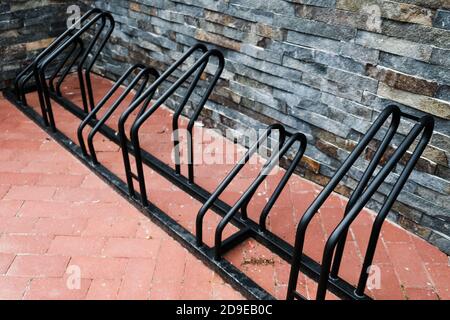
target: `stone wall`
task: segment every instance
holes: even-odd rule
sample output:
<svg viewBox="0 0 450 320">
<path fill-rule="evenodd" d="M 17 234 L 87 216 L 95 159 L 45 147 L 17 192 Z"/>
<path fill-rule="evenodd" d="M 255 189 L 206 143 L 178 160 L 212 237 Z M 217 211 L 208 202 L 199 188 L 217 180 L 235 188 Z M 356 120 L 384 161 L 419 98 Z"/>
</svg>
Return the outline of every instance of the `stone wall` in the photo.
<svg viewBox="0 0 450 320">
<path fill-rule="evenodd" d="M 0 0 L 0 89 L 4 88 L 10 85 L 15 76 L 39 51 L 48 46 L 55 36 L 63 32 L 66 27 L 66 16 L 67 1 L 51 1 L 47 0 L 43 1 L 17 0 L 12 1 L 8 0 Z"/>
<path fill-rule="evenodd" d="M 111 40 L 103 54 L 97 71 L 114 78 L 123 72 L 128 63 L 142 62 L 163 69 L 194 43 L 202 40 L 211 47 L 220 47 L 226 58 L 226 67 L 221 79 L 202 116 L 204 124 L 224 131 L 230 128 L 238 135 L 248 128 L 279 121 L 293 130 L 299 130 L 307 135 L 309 143 L 305 159 L 297 172 L 311 180 L 324 185 L 385 105 L 393 101 L 401 104 L 402 110 L 419 116 L 429 112 L 436 117 L 436 129 L 431 142 L 399 198 L 389 218 L 441 248 L 445 252 L 450 253 L 450 158 L 450 2 L 446 0 L 265 0 L 180 0 L 92 1 L 84 0 L 84 4 L 111 10 L 118 24 Z M 348 195 L 367 162 L 361 161 L 338 188 L 338 192 Z M 370 208 L 378 209 L 396 178 L 394 174 L 381 188 L 370 203 Z M 412 124 L 405 120 L 400 127 L 401 136 L 405 134 Z M 364 153 L 367 160 L 372 155 L 375 144 Z M 397 174 L 403 169 L 400 164 L 396 169 Z"/>
</svg>

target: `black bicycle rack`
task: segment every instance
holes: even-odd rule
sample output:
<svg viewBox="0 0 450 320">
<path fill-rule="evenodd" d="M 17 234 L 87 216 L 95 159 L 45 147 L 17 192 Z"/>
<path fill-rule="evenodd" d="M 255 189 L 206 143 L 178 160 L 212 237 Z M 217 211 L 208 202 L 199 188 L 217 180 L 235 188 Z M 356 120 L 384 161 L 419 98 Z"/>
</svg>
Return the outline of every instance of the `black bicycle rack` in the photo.
<svg viewBox="0 0 450 320">
<path fill-rule="evenodd" d="M 95 120 L 97 114 L 124 83 L 133 73 L 135 71 L 140 70 L 138 74 L 132 79 L 127 87 L 105 112 L 101 119 L 95 122 L 95 124 L 89 134 L 87 140 L 90 156 L 93 163 L 98 164 L 96 153 L 93 142 L 94 136 L 102 127 L 114 112 L 131 92 L 134 88 L 139 87 L 133 100 L 136 100 L 143 92 L 149 80 L 149 76 L 152 75 L 155 79 L 159 77 L 159 73 L 155 69 L 146 67 L 145 65 L 137 64 L 132 66 L 115 82 L 113 86 L 102 99 L 81 122 L 78 128 L 77 133 L 79 144 L 84 155 L 87 157 L 89 156 L 83 136 L 83 129 Z M 141 110 L 145 110 L 146 104 L 145 107 Z"/>
<path fill-rule="evenodd" d="M 391 105 L 382 112 L 330 181 L 307 210 L 298 224 L 287 296 L 288 299 L 303 298 L 296 290 L 298 275 L 305 261 L 302 254 L 306 231 L 310 222 L 328 197 L 352 166 L 370 142 L 380 130 L 389 117 L 391 117 L 390 126 L 349 199 L 343 218 L 328 238 L 324 249 L 318 282 L 318 286 L 316 299 L 321 300 L 325 299 L 327 288 L 331 285 L 340 284 L 349 296 L 353 296 L 357 298 L 365 298 L 364 293 L 369 272 L 368 268 L 371 266 L 382 225 L 413 169 L 431 138 L 434 126 L 434 120 L 432 116 L 427 115 L 420 118 L 401 112 L 397 106 Z M 338 275 L 347 235 L 350 226 L 373 195 L 406 153 L 415 140 L 422 133 L 420 139 L 412 154 L 407 161 L 402 171 L 377 215 L 373 224 L 357 287 L 347 286 Z M 395 134 L 400 123 L 401 116 L 417 122 L 377 174 L 373 175 Z"/>
<path fill-rule="evenodd" d="M 270 233 L 266 227 L 266 221 L 269 213 L 298 164 L 304 153 L 307 144 L 306 137 L 300 133 L 293 134 L 286 132 L 283 126 L 279 124 L 275 124 L 270 126 L 260 138 L 246 153 L 239 163 L 234 167 L 217 188 L 208 200 L 204 204 L 197 215 L 196 224 L 196 233 L 197 245 L 206 247 L 202 240 L 203 236 L 203 219 L 207 212 L 248 161 L 250 160 L 251 156 L 257 152 L 264 141 L 268 139 L 271 132 L 275 130 L 279 133 L 279 140 L 277 146 L 278 152 L 274 152 L 266 162 L 261 171 L 255 179 L 231 209 L 227 211 L 218 225 L 215 232 L 215 244 L 214 248 L 208 249 L 214 252 L 214 259 L 219 260 L 225 252 L 233 248 L 247 239 L 254 236 L 258 231 L 263 237 Z M 293 145 L 297 140 L 300 145 L 291 163 L 260 214 L 259 227 L 256 227 L 254 222 L 250 222 L 247 213 L 248 206 L 257 189 L 268 175 L 274 167 Z M 245 226 L 239 231 L 225 240 L 222 240 L 222 233 L 226 226 L 233 219 L 237 220 Z M 290 138 L 285 142 L 287 136 Z"/>
<path fill-rule="evenodd" d="M 83 111 L 86 113 L 94 108 L 94 100 L 91 79 L 91 74 L 94 64 L 113 31 L 115 24 L 114 20 L 111 14 L 98 9 L 92 9 L 84 15 L 73 27 L 68 29 L 39 54 L 34 61 L 23 70 L 16 78 L 14 84 L 17 99 L 23 104 L 27 106 L 26 93 L 30 90 L 26 88 L 26 85 L 33 77 L 35 82 L 34 88 L 37 90 L 43 119 L 46 126 L 50 126 L 54 132 L 56 128 L 51 102 L 52 96 L 56 96 L 61 97 L 61 84 L 69 73 L 74 65 L 77 64 L 77 71 L 83 103 Z M 49 75 L 46 72 L 49 66 L 58 59 L 62 59 L 57 64 L 56 70 Z M 90 31 L 94 32 L 93 36 L 89 40 L 88 45 L 85 49 L 82 36 L 89 36 Z M 54 81 L 60 71 L 63 71 L 56 85 L 54 85 Z M 79 30 L 75 26 L 80 26 Z M 46 82 L 49 80 L 50 85 Z"/>
<path fill-rule="evenodd" d="M 193 127 L 224 69 L 224 58 L 221 52 L 201 44 L 194 45 L 161 74 L 156 70 L 141 64 L 134 65 L 127 69 L 100 101 L 95 104 L 90 74 L 95 62 L 114 28 L 114 20 L 109 13 L 94 8 L 79 20 L 80 29 L 71 28 L 60 36 L 17 76 L 13 89 L 5 91 L 5 96 L 28 116 L 145 214 L 164 228 L 180 242 L 248 297 L 258 299 L 274 299 L 271 295 L 223 257 L 225 253 L 251 237 L 291 264 L 287 299 L 306 299 L 295 290 L 300 271 L 318 283 L 317 299 L 324 299 L 328 290 L 343 299 L 371 299 L 364 292 L 368 276 L 367 271 L 372 262 L 382 224 L 430 139 L 435 124 L 431 115 L 419 118 L 403 113 L 397 106 L 389 106 L 382 112 L 330 181 L 307 210 L 298 223 L 294 247 L 266 228 L 267 217 L 301 160 L 307 146 L 305 134 L 287 132 L 281 124 L 270 125 L 245 154 L 212 193 L 195 183 L 193 141 Z M 342 219 L 326 242 L 321 264 L 302 253 L 306 230 L 311 220 L 368 145 L 382 130 L 390 117 L 389 127 L 351 196 Z M 419 141 L 378 214 L 373 225 L 359 281 L 356 287 L 339 277 L 339 270 L 345 246 L 345 241 L 350 225 L 422 132 Z M 196 217 L 195 235 L 149 201 L 147 196 L 144 165 L 149 167 L 203 204 Z M 172 122 L 175 164 L 171 167 L 141 147 L 139 133 L 142 126 L 180 87 L 188 85 L 173 113 Z M 272 151 L 259 173 L 233 206 L 218 199 L 265 142 Z M 179 119 L 212 58 L 218 61 L 214 75 L 206 79 L 207 84 L 189 119 L 187 127 L 188 171 L 187 177 L 181 173 L 179 127 Z M 289 165 L 260 214 L 258 223 L 249 218 L 247 211 L 258 188 L 282 158 L 291 158 Z M 98 132 L 119 146 L 122 154 L 126 180 L 124 181 L 98 161 L 93 140 Z M 77 131 L 78 145 L 57 129 L 51 105 L 51 99 L 81 120 Z M 380 170 L 374 175 L 398 128 L 402 116 L 417 122 Z M 63 96 L 60 86 L 76 65 L 83 104 L 81 108 Z M 208 247 L 203 240 L 203 219 L 210 209 L 222 217 L 215 230 L 213 247 Z M 119 116 L 117 131 L 105 124 L 133 91 L 132 101 Z M 27 105 L 26 94 L 37 90 L 42 115 Z M 223 231 L 230 223 L 239 230 L 224 240 Z M 178 77 L 174 74 L 190 60 L 194 61 Z M 87 126 L 91 127 L 86 143 L 82 133 Z M 133 114 L 134 118 L 127 136 L 126 124 Z M 173 83 L 163 91 L 163 82 L 174 79 Z M 135 157 L 136 174 L 132 169 L 130 156 Z M 98 112 L 106 108 L 101 118 L 97 119 Z M 286 156 L 298 144 L 293 156 Z M 135 190 L 134 181 L 138 181 L 139 193 Z M 33 78 L 34 85 L 25 86 Z M 113 100 L 119 89 L 123 91 Z"/>
</svg>

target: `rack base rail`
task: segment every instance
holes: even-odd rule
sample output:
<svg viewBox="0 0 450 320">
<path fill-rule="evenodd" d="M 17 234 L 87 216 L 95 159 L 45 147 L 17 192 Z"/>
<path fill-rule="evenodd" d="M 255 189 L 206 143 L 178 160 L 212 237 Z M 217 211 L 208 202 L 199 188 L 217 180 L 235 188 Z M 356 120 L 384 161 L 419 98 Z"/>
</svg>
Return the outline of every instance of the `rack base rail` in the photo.
<svg viewBox="0 0 450 320">
<path fill-rule="evenodd" d="M 163 227 L 189 250 L 215 270 L 246 296 L 255 299 L 274 299 L 271 295 L 223 257 L 224 253 L 249 238 L 254 239 L 291 264 L 291 269 L 286 299 L 306 299 L 295 290 L 300 271 L 318 283 L 317 299 L 324 299 L 327 290 L 344 299 L 369 300 L 369 296 L 364 293 L 368 272 L 367 268 L 371 265 L 381 227 L 387 215 L 431 137 L 434 121 L 430 115 L 419 118 L 403 113 L 397 106 L 389 106 L 383 111 L 305 213 L 298 224 L 294 246 L 267 230 L 265 222 L 275 202 L 283 190 L 303 155 L 307 144 L 306 137 L 300 133 L 288 133 L 281 124 L 270 125 L 266 132 L 235 166 L 212 194 L 194 182 L 192 139 L 192 129 L 195 122 L 219 78 L 224 66 L 223 55 L 216 49 L 209 50 L 202 44 L 195 45 L 161 75 L 155 70 L 142 65 L 135 65 L 128 69 L 99 103 L 95 105 L 90 77 L 92 66 L 112 31 L 115 22 L 109 14 L 94 9 L 86 14 L 83 21 L 95 13 L 95 17 L 78 32 L 67 31 L 39 56 L 35 62 L 18 76 L 15 90 L 4 90 L 5 97 L 123 196 L 143 213 Z M 192 80 L 173 116 L 173 126 L 175 157 L 179 156 L 176 131 L 181 113 L 198 83 L 211 57 L 216 57 L 220 63 L 189 120 L 188 130 L 191 134 L 188 144 L 188 177 L 182 176 L 178 161 L 174 169 L 140 147 L 138 130 L 166 100 L 192 76 Z M 389 128 L 363 174 L 351 196 L 342 219 L 330 236 L 324 248 L 322 265 L 302 253 L 305 233 L 310 221 L 337 185 L 348 172 L 369 143 L 381 129 L 390 116 Z M 371 233 L 358 284 L 356 287 L 339 277 L 339 269 L 349 227 L 375 192 L 397 165 L 420 134 L 419 140 L 376 218 Z M 203 203 L 196 220 L 196 235 L 191 233 L 147 199 L 143 166 L 148 166 L 187 193 Z M 273 130 L 279 130 L 278 150 L 270 155 L 261 171 L 235 204 L 231 206 L 218 198 Z M 292 148 L 296 142 L 299 146 L 283 177 L 274 190 L 262 212 L 258 223 L 247 217 L 247 209 L 257 188 L 282 157 Z M 122 181 L 118 176 L 97 161 L 92 140 L 97 131 L 121 147 L 127 181 Z M 81 120 L 78 132 L 79 146 L 58 129 L 52 114 L 51 99 Z M 81 56 L 81 65 L 77 72 L 83 100 L 83 109 L 62 96 L 60 88 L 70 69 Z M 401 116 L 417 122 L 380 170 L 374 175 L 399 126 Z M 178 80 L 151 105 L 155 93 L 163 81 L 173 74 L 176 69 L 198 50 L 203 54 Z M 223 217 L 216 229 L 214 246 L 210 247 L 203 243 L 202 236 L 203 219 L 209 208 Z M 120 104 L 134 88 L 136 93 L 130 105 L 120 116 L 118 133 L 105 123 Z M 131 74 L 139 69 L 140 73 L 133 78 L 119 98 L 111 104 L 101 119 L 96 118 L 97 113 Z M 110 27 L 83 76 L 82 66 L 105 26 L 107 19 L 110 19 Z M 97 21 L 101 21 L 99 30 L 86 50 L 80 41 L 81 34 Z M 34 91 L 38 93 L 42 116 L 26 103 L 26 94 Z M 62 62 L 50 76 L 46 76 L 45 67 L 61 55 Z M 222 232 L 229 222 L 240 230 L 226 239 L 222 239 Z M 128 139 L 124 125 L 131 113 L 140 109 L 132 125 Z M 88 149 L 85 144 L 82 132 L 88 124 L 92 129 L 88 137 Z M 132 173 L 129 155 L 135 157 L 137 173 Z M 35 75 L 36 85 L 25 88 L 24 83 L 29 80 Z M 139 182 L 139 193 L 134 189 L 133 179 Z M 63 69 L 55 89 L 53 82 Z M 67 68 L 62 68 L 75 54 Z M 154 78 L 153 83 L 148 79 L 151 74 Z M 66 49 L 71 50 L 64 56 Z"/>
</svg>

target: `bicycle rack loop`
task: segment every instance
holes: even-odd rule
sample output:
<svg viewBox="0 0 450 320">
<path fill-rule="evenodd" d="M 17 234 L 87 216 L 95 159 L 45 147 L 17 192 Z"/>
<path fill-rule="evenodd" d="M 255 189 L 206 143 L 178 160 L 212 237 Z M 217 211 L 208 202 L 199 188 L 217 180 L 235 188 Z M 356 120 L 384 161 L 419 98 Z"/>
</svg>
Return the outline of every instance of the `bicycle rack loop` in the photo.
<svg viewBox="0 0 450 320">
<path fill-rule="evenodd" d="M 14 88 L 5 92 L 5 96 L 27 115 L 37 122 L 88 166 L 108 181 L 134 204 L 150 216 L 161 222 L 190 249 L 251 297 L 265 300 L 273 297 L 225 259 L 224 254 L 249 238 L 254 239 L 291 264 L 286 299 L 305 299 L 296 289 L 299 273 L 303 272 L 318 284 L 316 299 L 323 300 L 329 291 L 344 299 L 371 299 L 364 293 L 368 276 L 368 269 L 372 264 L 382 224 L 428 143 L 433 132 L 434 120 L 432 116 L 416 117 L 405 113 L 392 104 L 384 109 L 331 179 L 302 216 L 297 226 L 294 246 L 267 229 L 266 221 L 275 203 L 283 191 L 302 158 L 307 147 L 307 137 L 299 132 L 288 132 L 282 124 L 271 124 L 235 165 L 212 193 L 195 183 L 193 140 L 194 125 L 219 79 L 224 68 L 225 59 L 218 49 L 209 49 L 203 44 L 195 44 L 162 73 L 143 64 L 132 65 L 112 85 L 108 92 L 95 104 L 91 78 L 92 69 L 114 28 L 114 19 L 110 13 L 94 8 L 79 19 L 80 29 L 70 28 L 57 38 L 28 65 L 15 79 Z M 341 220 L 329 237 L 324 248 L 321 265 L 303 253 L 306 230 L 310 222 L 371 141 L 383 130 L 390 118 L 388 128 L 350 197 Z M 350 226 L 380 186 L 397 166 L 418 138 L 418 142 L 408 160 L 402 162 L 403 168 L 375 219 L 372 228 L 357 286 L 352 285 L 338 275 L 345 247 L 345 242 Z M 196 216 L 194 235 L 149 201 L 147 196 L 144 165 L 151 168 L 203 204 Z M 141 147 L 139 131 L 148 119 L 183 85 L 187 87 L 176 106 L 172 118 L 172 132 L 175 166 L 171 167 Z M 262 145 L 275 140 L 277 149 L 270 154 L 258 174 L 232 207 L 219 198 Z M 275 167 L 280 159 L 285 158 L 291 149 L 295 149 L 286 170 L 260 213 L 258 222 L 248 218 L 247 210 L 258 188 Z M 214 73 L 205 81 L 206 85 L 188 120 L 187 157 L 187 177 L 181 173 L 179 127 L 179 119 L 212 58 L 217 60 Z M 93 142 L 95 135 L 99 132 L 121 148 L 126 182 L 99 162 Z M 52 110 L 52 99 L 81 120 L 77 130 L 78 145 L 57 129 Z M 83 105 L 79 107 L 64 97 L 61 91 L 62 84 L 75 67 Z M 385 163 L 381 164 L 383 156 L 390 147 L 402 117 L 417 122 Z M 210 209 L 222 217 L 214 232 L 214 244 L 211 248 L 203 242 L 203 221 Z M 131 101 L 121 113 L 117 125 L 117 132 L 105 124 L 132 93 Z M 37 91 L 41 113 L 40 117 L 27 103 L 26 94 L 33 90 Z M 224 240 L 223 231 L 231 223 L 239 230 Z M 173 82 L 161 93 L 162 83 L 173 78 Z M 136 113 L 127 136 L 126 122 Z M 91 127 L 86 142 L 82 134 L 87 125 Z M 135 159 L 136 173 L 131 170 L 130 154 Z M 183 71 L 178 70 L 190 60 L 194 61 Z M 93 33 L 87 43 L 84 39 L 89 32 Z M 139 191 L 135 191 L 134 180 L 138 181 Z M 33 78 L 36 86 L 26 86 Z M 103 115 L 97 120 L 97 114 L 104 109 Z M 177 71 L 182 74 L 175 77 Z"/>
<path fill-rule="evenodd" d="M 72 67 L 80 56 L 82 57 L 78 62 L 77 72 L 81 91 L 84 113 L 89 111 L 88 102 L 92 110 L 94 107 L 94 100 L 91 79 L 90 75 L 94 64 L 104 46 L 112 33 L 115 23 L 111 14 L 97 9 L 93 9 L 88 12 L 73 26 L 67 30 L 55 40 L 42 52 L 37 57 L 37 58 L 18 75 L 15 80 L 15 90 L 17 98 L 25 105 L 27 104 L 25 96 L 25 85 L 33 76 L 35 80 L 43 119 L 46 126 L 50 126 L 54 132 L 56 129 L 51 103 L 50 91 L 53 85 L 47 86 L 46 68 L 68 48 L 75 44 L 74 48 L 70 52 L 67 59 L 63 58 L 63 62 L 56 72 L 59 72 L 63 65 L 76 49 L 78 44 L 81 48 L 70 65 L 66 69 L 57 85 L 56 93 L 61 94 L 60 87 L 62 82 Z M 100 20 L 100 25 L 86 49 L 82 43 L 81 36 L 91 29 Z M 94 47 L 106 26 L 109 21 L 109 26 L 99 44 L 97 50 L 93 51 Z M 83 75 L 83 66 L 90 54 L 92 57 L 86 67 Z M 76 26 L 89 21 L 77 31 Z M 50 77 L 51 83 L 56 76 L 56 73 Z M 94 14 L 96 14 L 92 19 L 88 20 Z"/>
<path fill-rule="evenodd" d="M 306 211 L 298 224 L 287 295 L 287 299 L 302 298 L 295 290 L 302 261 L 303 246 L 308 225 L 321 206 L 352 166 L 358 157 L 378 132 L 391 115 L 391 123 L 388 130 L 370 162 L 356 188 L 353 192 L 347 205 L 343 218 L 328 238 L 323 253 L 322 263 L 316 298 L 320 300 L 325 299 L 328 284 L 339 279 L 338 274 L 347 235 L 349 227 L 379 187 L 405 154 L 418 136 L 423 132 L 418 143 L 403 169 L 382 207 L 375 218 L 366 252 L 357 287 L 353 293 L 357 298 L 363 298 L 369 271 L 374 255 L 379 234 L 383 223 L 387 215 L 428 143 L 431 137 L 434 126 L 434 120 L 432 116 L 427 115 L 420 118 L 401 112 L 397 106 L 391 104 L 382 112 L 352 152 L 344 162 L 330 181 Z M 398 128 L 401 116 L 417 122 L 386 163 L 374 177 L 372 176 L 382 157 Z"/>
<path fill-rule="evenodd" d="M 244 225 L 248 218 L 247 213 L 247 207 L 256 191 L 259 186 L 278 162 L 286 153 L 296 141 L 300 142 L 300 146 L 292 162 L 263 209 L 260 217 L 259 226 L 263 233 L 268 232 L 266 228 L 266 220 L 269 213 L 295 169 L 303 155 L 307 144 L 306 137 L 300 133 L 293 134 L 286 132 L 283 126 L 279 124 L 275 124 L 268 127 L 260 139 L 248 150 L 244 156 L 225 178 L 202 207 L 198 213 L 196 221 L 196 237 L 198 246 L 203 246 L 203 221 L 204 217 L 211 206 L 218 198 L 237 175 L 244 166 L 257 151 L 262 143 L 268 139 L 270 133 L 274 130 L 278 130 L 280 134 L 280 138 L 278 144 L 279 150 L 271 155 L 256 178 L 234 205 L 221 220 L 216 229 L 215 234 L 214 259 L 219 260 L 224 253 L 251 236 L 250 228 L 246 227 L 242 229 L 237 233 L 222 241 L 222 234 L 224 229 L 234 216 L 239 216 Z M 291 138 L 285 142 L 286 134 Z M 237 214 L 240 209 L 240 215 Z"/>
<path fill-rule="evenodd" d="M 141 84 L 135 95 L 134 100 L 140 96 L 146 85 L 149 80 L 149 76 L 150 74 L 157 78 L 159 77 L 159 73 L 155 69 L 146 67 L 145 65 L 137 64 L 132 66 L 117 80 L 113 86 L 96 106 L 79 125 L 77 132 L 79 143 L 82 151 L 85 156 L 88 156 L 86 145 L 83 138 L 82 132 L 85 127 L 94 120 L 98 112 L 106 103 L 134 71 L 141 70 L 133 79 L 121 94 L 107 110 L 101 119 L 98 120 L 90 132 L 87 140 L 91 159 L 94 164 L 98 164 L 95 149 L 93 143 L 93 139 L 95 135 L 109 118 L 122 102 L 138 84 L 141 79 L 143 79 Z"/>
</svg>

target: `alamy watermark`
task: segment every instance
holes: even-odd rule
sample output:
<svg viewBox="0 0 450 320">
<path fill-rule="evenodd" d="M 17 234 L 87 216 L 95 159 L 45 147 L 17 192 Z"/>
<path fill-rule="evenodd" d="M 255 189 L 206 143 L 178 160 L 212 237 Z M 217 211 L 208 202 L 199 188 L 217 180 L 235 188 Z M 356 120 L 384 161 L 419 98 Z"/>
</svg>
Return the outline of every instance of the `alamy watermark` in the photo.
<svg viewBox="0 0 450 320">
<path fill-rule="evenodd" d="M 77 265 L 69 265 L 67 269 L 66 268 L 66 273 L 68 276 L 66 280 L 66 287 L 70 290 L 79 290 L 81 287 L 81 268 Z"/>
<path fill-rule="evenodd" d="M 381 289 L 381 270 L 379 266 L 375 265 L 370 265 L 366 271 L 369 274 L 368 279 L 366 285 L 369 290 L 380 289 Z"/>
<path fill-rule="evenodd" d="M 69 16 L 67 19 L 66 24 L 68 29 L 72 28 L 79 29 L 81 28 L 81 21 L 80 23 L 81 15 L 81 10 L 79 6 L 77 5 L 71 5 L 67 8 L 66 12 Z"/>
<path fill-rule="evenodd" d="M 235 131 L 228 129 L 224 132 L 227 139 L 223 139 L 221 133 L 211 134 L 211 130 L 204 130 L 200 127 L 201 130 L 195 130 L 192 138 L 190 132 L 185 129 L 178 129 L 173 136 L 172 142 L 175 142 L 171 154 L 172 164 L 183 165 L 191 164 L 196 165 L 229 165 L 244 164 L 244 155 L 248 150 L 254 151 L 253 155 L 245 161 L 248 165 L 263 165 L 270 159 L 270 166 L 271 170 L 265 170 L 263 174 L 268 175 L 275 174 L 279 168 L 280 156 L 279 158 L 280 140 L 280 132 L 276 130 L 271 131 L 268 137 L 266 129 L 250 129 L 238 137 L 235 136 Z M 192 149 L 193 159 L 190 158 L 189 143 L 192 139 Z M 249 149 L 245 149 L 242 145 L 249 147 Z"/>
<path fill-rule="evenodd" d="M 362 7 L 361 11 L 367 16 L 366 25 L 367 29 L 371 31 L 377 32 L 381 32 L 382 19 L 381 18 L 382 12 L 380 6 L 379 6 L 375 4 L 371 5 L 366 5 Z"/>
</svg>

